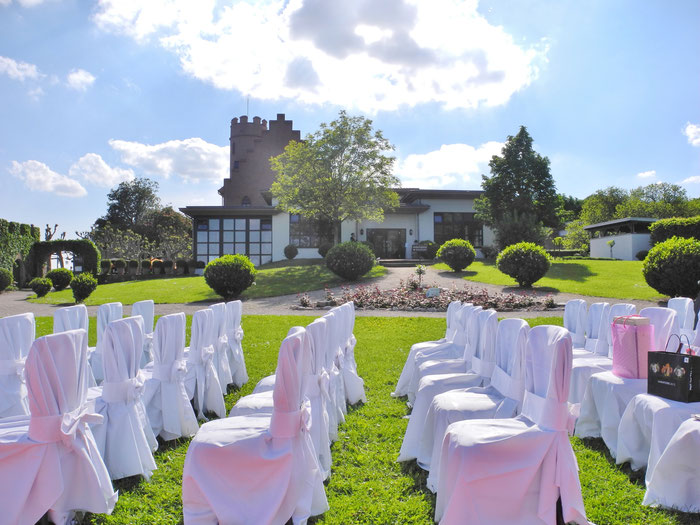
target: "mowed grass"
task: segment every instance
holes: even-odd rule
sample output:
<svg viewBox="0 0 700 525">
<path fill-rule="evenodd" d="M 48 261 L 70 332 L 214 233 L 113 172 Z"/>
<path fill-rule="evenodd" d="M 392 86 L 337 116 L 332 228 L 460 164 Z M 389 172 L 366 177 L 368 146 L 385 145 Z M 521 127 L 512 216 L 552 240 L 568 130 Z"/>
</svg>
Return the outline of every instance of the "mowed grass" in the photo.
<svg viewBox="0 0 700 525">
<path fill-rule="evenodd" d="M 642 274 L 642 261 L 594 260 L 555 260 L 545 276 L 534 284 L 533 288 L 538 291 L 571 293 L 589 296 L 607 297 L 621 299 L 633 299 L 654 301 L 666 298 L 647 285 Z M 494 262 L 486 261 L 475 261 L 464 271 L 457 274 L 465 280 L 517 288 L 517 281 L 498 270 Z M 446 264 L 439 263 L 430 267 L 432 271 L 447 272 L 454 275 Z"/>
<path fill-rule="evenodd" d="M 355 353 L 360 374 L 364 378 L 368 403 L 349 408 L 345 424 L 340 427 L 339 440 L 332 446 L 333 462 L 332 476 L 325 486 L 330 510 L 310 522 L 318 524 L 432 524 L 435 498 L 425 487 L 426 474 L 414 462 L 403 464 L 395 462 L 407 424 L 405 400 L 390 397 L 411 345 L 416 342 L 438 338 L 444 333 L 444 320 L 435 318 L 357 317 L 354 333 L 358 341 Z M 669 524 L 686 525 L 700 523 L 700 516 L 640 506 L 644 492 L 642 473 L 631 474 L 627 466 L 617 467 L 600 440 L 582 440 L 571 438 L 578 459 L 583 496 L 588 518 L 599 525 L 636 524 Z M 181 475 L 189 439 L 161 446 L 155 454 L 158 467 L 149 484 L 137 477 L 114 482 L 120 493 L 113 515 L 87 515 L 80 523 L 113 524 L 152 523 L 157 524 L 182 523 Z M 308 324 L 313 318 L 301 316 L 244 316 L 242 324 L 245 332 L 243 343 L 250 380 L 241 390 L 229 392 L 225 398 L 228 410 L 240 396 L 250 393 L 259 379 L 274 372 L 279 344 L 291 326 Z M 562 317 L 541 317 L 528 320 L 531 326 L 542 324 L 562 324 Z M 51 332 L 51 318 L 37 318 L 37 336 Z M 91 319 L 90 343 L 95 344 L 94 319 Z M 188 340 L 191 319 L 188 315 Z"/>
<path fill-rule="evenodd" d="M 142 300 L 155 298 L 157 303 L 187 303 L 220 300 L 201 276 L 164 278 L 99 285 L 93 294 L 85 301 L 85 305 L 98 305 L 110 302 L 120 302 L 130 304 Z M 256 284 L 245 291 L 241 296 L 248 299 L 286 295 L 337 286 L 345 282 L 316 260 L 312 263 L 288 264 L 278 264 L 268 265 L 259 270 L 256 277 Z M 59 292 L 52 292 L 42 298 L 30 298 L 30 302 L 54 304 L 73 304 L 74 300 L 70 288 Z M 366 281 L 386 274 L 386 268 L 377 265 L 361 279 Z"/>
</svg>

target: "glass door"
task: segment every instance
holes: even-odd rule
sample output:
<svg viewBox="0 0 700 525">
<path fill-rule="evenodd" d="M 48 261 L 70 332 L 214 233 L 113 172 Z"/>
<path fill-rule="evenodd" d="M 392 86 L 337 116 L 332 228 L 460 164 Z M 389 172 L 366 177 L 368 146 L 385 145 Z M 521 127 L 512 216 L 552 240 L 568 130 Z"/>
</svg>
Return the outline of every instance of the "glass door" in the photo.
<svg viewBox="0 0 700 525">
<path fill-rule="evenodd" d="M 405 258 L 406 229 L 376 228 L 374 229 L 367 229 L 367 240 L 371 245 L 376 256 L 385 259 L 401 259 Z"/>
</svg>

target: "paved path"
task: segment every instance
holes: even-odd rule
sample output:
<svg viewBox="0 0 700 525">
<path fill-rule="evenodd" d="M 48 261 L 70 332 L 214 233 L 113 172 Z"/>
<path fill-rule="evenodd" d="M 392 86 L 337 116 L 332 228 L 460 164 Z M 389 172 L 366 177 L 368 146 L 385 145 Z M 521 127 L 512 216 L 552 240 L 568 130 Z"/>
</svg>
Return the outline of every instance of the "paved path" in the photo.
<svg viewBox="0 0 700 525">
<path fill-rule="evenodd" d="M 244 315 L 299 315 L 318 316 L 323 310 L 296 310 L 291 307 L 299 304 L 297 294 L 249 300 L 244 301 Z M 34 293 L 30 291 L 23 290 L 0 293 L 0 317 L 31 311 L 38 316 L 52 316 L 58 305 L 36 304 L 25 300 Z M 440 271 L 429 268 L 427 274 L 424 278 L 424 283 L 445 288 L 469 286 L 479 289 L 486 289 L 490 294 L 499 293 L 518 293 L 522 291 L 515 287 L 473 283 L 464 280 L 448 271 Z M 394 288 L 414 274 L 414 267 L 389 268 L 385 275 L 364 283 L 384 289 Z M 156 304 L 155 311 L 156 315 L 183 312 L 190 314 L 217 301 L 202 301 L 193 303 L 177 304 Z M 368 316 L 443 317 L 445 312 L 428 312 L 377 310 L 357 310 L 357 316 Z M 542 297 L 550 295 L 557 303 L 562 304 L 571 299 L 578 298 L 585 299 L 589 304 L 601 301 L 613 303 L 624 302 L 618 299 L 584 296 L 573 294 L 534 290 L 535 294 Z M 563 315 L 563 308 L 545 311 L 519 311 L 502 313 L 503 317 L 535 317 L 545 315 Z M 325 298 L 324 289 L 307 293 L 314 302 Z M 659 306 L 657 302 L 630 300 L 638 309 L 648 306 Z M 90 316 L 96 316 L 97 306 L 88 306 Z M 331 289 L 337 295 L 342 294 L 341 287 Z M 127 305 L 125 313 L 131 311 Z"/>
</svg>

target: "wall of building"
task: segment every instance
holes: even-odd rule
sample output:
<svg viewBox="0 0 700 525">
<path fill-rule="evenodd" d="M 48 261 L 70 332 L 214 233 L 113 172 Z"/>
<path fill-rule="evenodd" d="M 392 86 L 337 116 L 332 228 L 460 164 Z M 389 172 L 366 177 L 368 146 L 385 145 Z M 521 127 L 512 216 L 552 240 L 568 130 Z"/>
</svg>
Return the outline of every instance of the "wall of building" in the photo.
<svg viewBox="0 0 700 525">
<path fill-rule="evenodd" d="M 621 234 L 613 236 L 608 236 L 591 239 L 590 246 L 590 257 L 596 257 L 609 258 L 611 255 L 610 246 L 606 243 L 611 240 L 615 241 L 612 252 L 613 258 L 625 260 L 637 260 L 635 256 L 639 251 L 650 249 L 650 235 L 645 233 L 637 234 Z"/>
</svg>

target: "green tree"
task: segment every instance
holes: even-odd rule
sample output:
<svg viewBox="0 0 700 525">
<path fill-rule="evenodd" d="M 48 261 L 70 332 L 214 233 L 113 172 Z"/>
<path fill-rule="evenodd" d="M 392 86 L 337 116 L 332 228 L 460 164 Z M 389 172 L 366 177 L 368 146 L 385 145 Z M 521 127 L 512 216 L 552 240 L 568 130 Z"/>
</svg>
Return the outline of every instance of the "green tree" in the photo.
<svg viewBox="0 0 700 525">
<path fill-rule="evenodd" d="M 590 238 L 588 233 L 582 228 L 586 225 L 583 220 L 578 219 L 567 224 L 567 233 L 564 239 L 564 248 L 572 250 L 580 250 L 584 252 L 590 252 Z"/>
<path fill-rule="evenodd" d="M 558 204 L 557 215 L 560 221 L 560 227 L 571 221 L 578 219 L 582 209 L 583 200 L 575 197 L 562 194 L 557 194 Z"/>
<path fill-rule="evenodd" d="M 392 173 L 394 158 L 385 154 L 394 148 L 380 131 L 373 131 L 371 120 L 361 117 L 352 117 L 341 111 L 337 119 L 328 124 L 322 124 L 319 130 L 307 136 L 303 142 L 292 141 L 280 155 L 271 159 L 271 167 L 277 174 L 276 180 L 271 187 L 272 196 L 277 199 L 279 208 L 290 213 L 300 214 L 304 217 L 332 224 L 334 241 L 339 242 L 341 222 L 347 220 L 370 220 L 379 222 L 383 220 L 385 210 L 398 206 L 398 195 L 391 188 L 399 185 L 399 181 Z"/>
<path fill-rule="evenodd" d="M 598 190 L 593 194 L 584 199 L 580 216 L 582 221 L 586 225 L 609 221 L 617 218 L 616 211 L 618 206 L 624 203 L 629 199 L 629 195 L 627 191 L 618 187 L 609 187 L 602 190 Z"/>
<path fill-rule="evenodd" d="M 158 183 L 146 178 L 137 178 L 131 181 L 122 182 L 108 193 L 108 209 L 106 215 L 98 219 L 95 224 L 98 228 L 108 223 L 119 229 L 128 229 L 137 231 L 139 226 L 146 224 L 149 215 L 160 209 L 160 200 L 157 195 Z"/>
<path fill-rule="evenodd" d="M 666 183 L 655 183 L 647 186 L 639 187 L 630 191 L 628 199 L 616 207 L 616 218 L 633 217 L 644 217 L 659 218 L 682 217 L 689 216 L 690 209 L 686 190 L 678 185 Z"/>
<path fill-rule="evenodd" d="M 559 202 L 553 178 L 550 172 L 549 159 L 538 154 L 532 147 L 533 141 L 524 125 L 515 136 L 509 136 L 500 156 L 493 156 L 489 164 L 492 176 L 482 175 L 482 186 L 484 193 L 475 203 L 478 218 L 495 229 L 499 245 L 504 247 L 514 241 L 531 240 L 535 241 L 542 238 L 542 232 L 532 231 L 524 231 L 526 227 L 536 230 L 542 225 L 550 227 L 558 227 L 560 223 L 557 213 Z M 511 233 L 513 226 L 518 225 L 522 238 L 515 238 Z"/>
</svg>

